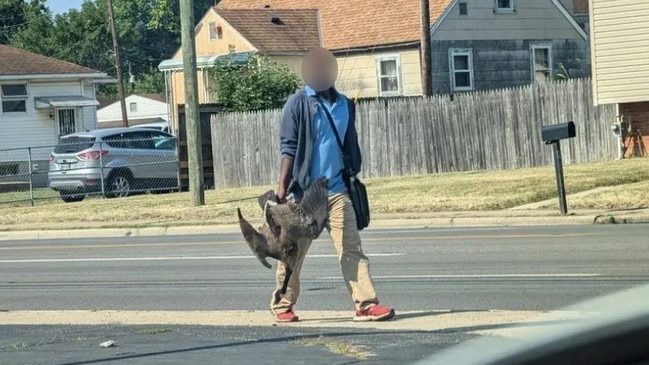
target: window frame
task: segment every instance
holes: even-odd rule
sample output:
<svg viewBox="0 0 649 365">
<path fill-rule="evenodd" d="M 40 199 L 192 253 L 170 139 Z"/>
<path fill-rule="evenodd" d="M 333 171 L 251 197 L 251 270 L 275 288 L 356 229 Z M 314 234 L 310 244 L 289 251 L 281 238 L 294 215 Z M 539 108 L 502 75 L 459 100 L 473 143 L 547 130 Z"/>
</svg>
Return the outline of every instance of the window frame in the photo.
<svg viewBox="0 0 649 365">
<path fill-rule="evenodd" d="M 503 8 L 499 6 L 499 0 L 494 0 L 494 12 L 497 13 L 515 13 L 516 11 L 516 5 L 515 0 L 508 0 L 510 5 L 509 7 Z"/>
<path fill-rule="evenodd" d="M 458 3 L 458 12 L 459 16 L 465 17 L 468 16 L 468 2 L 466 1 L 462 1 Z M 463 14 L 462 9 L 464 7 L 465 12 Z"/>
<path fill-rule="evenodd" d="M 208 25 L 208 37 L 210 41 L 217 40 L 223 39 L 222 28 L 217 22 L 209 22 Z"/>
<path fill-rule="evenodd" d="M 548 78 L 552 77 L 554 70 L 553 61 L 553 57 L 552 44 L 550 43 L 544 42 L 542 43 L 532 43 L 530 46 L 530 58 L 531 78 L 533 84 L 537 83 L 536 72 L 536 53 L 535 53 L 537 49 L 548 49 L 548 74 L 549 72 Z"/>
<path fill-rule="evenodd" d="M 137 107 L 137 102 L 130 102 L 129 105 L 129 112 L 133 113 L 137 113 L 138 112 Z"/>
<path fill-rule="evenodd" d="M 473 52 L 471 48 L 450 48 L 449 51 L 449 67 L 450 81 L 451 91 L 455 92 L 468 91 L 473 91 L 475 87 L 474 82 Z M 470 86 L 466 87 L 460 87 L 456 86 L 456 80 L 455 76 L 457 72 L 469 73 L 469 78 Z M 455 56 L 468 56 L 468 70 L 455 70 Z"/>
<path fill-rule="evenodd" d="M 29 84 L 26 82 L 4 82 L 0 84 L 0 114 L 27 114 L 29 111 Z M 15 96 L 4 96 L 3 86 L 24 86 L 25 90 L 25 95 Z M 3 105 L 5 101 L 24 101 L 25 105 L 25 111 L 5 111 Z"/>
<path fill-rule="evenodd" d="M 377 83 L 378 93 L 380 97 L 403 96 L 402 78 L 400 54 L 396 53 L 394 54 L 389 54 L 377 55 L 375 59 L 376 65 Z M 397 91 L 382 91 L 382 80 L 385 78 L 390 78 L 395 76 L 382 75 L 381 66 L 383 62 L 387 62 L 394 61 L 396 65 Z"/>
</svg>

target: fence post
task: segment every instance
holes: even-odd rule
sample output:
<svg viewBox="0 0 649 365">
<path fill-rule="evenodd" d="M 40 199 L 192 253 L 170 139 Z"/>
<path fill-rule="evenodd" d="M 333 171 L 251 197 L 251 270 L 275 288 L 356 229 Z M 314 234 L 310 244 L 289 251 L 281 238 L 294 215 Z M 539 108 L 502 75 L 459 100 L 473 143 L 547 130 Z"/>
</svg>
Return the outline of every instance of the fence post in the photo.
<svg viewBox="0 0 649 365">
<path fill-rule="evenodd" d="M 34 201 L 33 180 L 33 174 L 32 153 L 32 148 L 28 146 L 28 158 L 29 178 L 29 183 L 30 199 L 30 203 L 33 208 L 34 205 Z"/>
<path fill-rule="evenodd" d="M 104 177 L 104 173 L 103 152 L 103 141 L 99 141 L 100 152 L 99 156 L 100 168 L 100 180 L 101 188 L 102 198 L 106 198 L 105 190 Z"/>
</svg>

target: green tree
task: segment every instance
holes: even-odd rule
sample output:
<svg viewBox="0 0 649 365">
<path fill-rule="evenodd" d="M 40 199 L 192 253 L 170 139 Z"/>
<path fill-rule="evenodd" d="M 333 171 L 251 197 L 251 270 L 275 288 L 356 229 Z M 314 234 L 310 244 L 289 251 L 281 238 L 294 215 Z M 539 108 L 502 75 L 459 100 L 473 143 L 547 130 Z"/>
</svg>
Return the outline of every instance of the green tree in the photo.
<svg viewBox="0 0 649 365">
<path fill-rule="evenodd" d="M 20 0 L 0 0 L 0 44 L 8 44 L 12 37 L 23 29 L 27 28 L 34 22 L 40 20 L 49 18 L 49 11 L 45 4 L 45 0 L 34 0 L 30 1 Z"/>
<path fill-rule="evenodd" d="M 289 95 L 299 88 L 301 82 L 300 78 L 285 65 L 272 61 L 268 56 L 252 55 L 245 66 L 238 64 L 230 57 L 218 62 L 215 66 L 209 69 L 210 78 L 215 82 L 215 90 L 218 96 L 218 101 L 229 111 L 245 111 L 281 108 L 286 101 Z"/>
<path fill-rule="evenodd" d="M 129 70 L 134 76 L 136 81 L 134 85 L 125 85 L 127 89 L 136 92 L 164 92 L 164 80 L 162 75 L 157 69 L 158 64 L 163 60 L 171 57 L 180 46 L 180 21 L 178 0 L 124 0 L 114 2 L 115 23 L 119 39 L 121 61 L 125 82 L 129 79 Z M 34 21 L 12 20 L 14 22 L 21 21 L 26 24 L 11 36 L 11 45 L 24 49 L 89 67 L 115 76 L 115 68 L 111 34 L 108 24 L 107 4 L 105 0 L 90 0 L 83 3 L 82 7 L 54 17 L 47 11 L 38 19 L 34 10 Z M 214 0 L 194 0 L 195 16 L 197 23 L 209 8 L 214 5 Z M 113 86 L 102 86 L 99 91 L 105 95 L 113 95 L 117 89 Z M 24 0 L 0 0 L 0 5 L 4 3 L 22 3 Z M 43 5 L 45 0 L 32 0 L 31 4 Z"/>
</svg>

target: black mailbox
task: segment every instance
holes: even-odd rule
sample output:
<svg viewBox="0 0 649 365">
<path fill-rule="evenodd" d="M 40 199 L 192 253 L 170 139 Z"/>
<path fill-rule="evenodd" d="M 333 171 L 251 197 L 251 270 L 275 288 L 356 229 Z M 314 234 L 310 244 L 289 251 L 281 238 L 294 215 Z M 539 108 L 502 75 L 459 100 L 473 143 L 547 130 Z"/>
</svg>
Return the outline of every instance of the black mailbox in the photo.
<svg viewBox="0 0 649 365">
<path fill-rule="evenodd" d="M 542 138 L 545 143 L 548 144 L 564 139 L 573 138 L 576 136 L 576 131 L 574 122 L 570 121 L 570 122 L 552 125 L 542 126 Z"/>
</svg>

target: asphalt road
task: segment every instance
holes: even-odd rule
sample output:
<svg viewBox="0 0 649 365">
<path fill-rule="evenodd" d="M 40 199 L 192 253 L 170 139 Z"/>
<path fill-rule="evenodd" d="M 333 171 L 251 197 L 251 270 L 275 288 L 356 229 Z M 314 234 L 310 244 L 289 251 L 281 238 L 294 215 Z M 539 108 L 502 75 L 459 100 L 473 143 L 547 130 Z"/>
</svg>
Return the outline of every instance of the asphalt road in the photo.
<svg viewBox="0 0 649 365">
<path fill-rule="evenodd" d="M 458 310 L 505 309 L 553 310 L 589 298 L 649 282 L 649 226 L 643 225 L 586 226 L 381 230 L 369 230 L 363 234 L 365 252 L 370 256 L 372 273 L 381 302 L 403 310 L 451 309 Z M 168 310 L 267 309 L 274 283 L 273 271 L 266 269 L 252 256 L 240 235 L 108 238 L 70 240 L 8 241 L 0 242 L 0 310 L 110 309 L 137 310 Z M 325 235 L 311 247 L 302 274 L 303 288 L 297 310 L 353 310 L 342 279 L 333 246 Z"/>
</svg>

